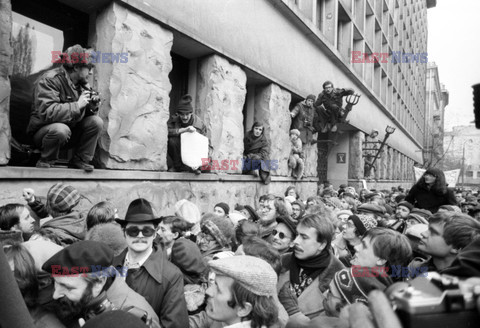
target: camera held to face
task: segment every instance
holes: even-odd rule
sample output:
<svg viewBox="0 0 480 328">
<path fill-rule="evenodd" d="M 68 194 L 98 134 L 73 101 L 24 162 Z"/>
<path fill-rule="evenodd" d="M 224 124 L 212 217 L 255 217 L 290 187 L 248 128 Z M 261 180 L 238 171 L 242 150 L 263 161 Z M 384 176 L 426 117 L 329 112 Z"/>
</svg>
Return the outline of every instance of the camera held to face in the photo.
<svg viewBox="0 0 480 328">
<path fill-rule="evenodd" d="M 87 110 L 86 114 L 89 115 L 95 114 L 98 112 L 100 103 L 101 102 L 100 93 L 92 89 L 88 90 L 85 91 L 85 92 L 90 95 L 90 99 L 86 109 L 88 109 Z"/>
</svg>

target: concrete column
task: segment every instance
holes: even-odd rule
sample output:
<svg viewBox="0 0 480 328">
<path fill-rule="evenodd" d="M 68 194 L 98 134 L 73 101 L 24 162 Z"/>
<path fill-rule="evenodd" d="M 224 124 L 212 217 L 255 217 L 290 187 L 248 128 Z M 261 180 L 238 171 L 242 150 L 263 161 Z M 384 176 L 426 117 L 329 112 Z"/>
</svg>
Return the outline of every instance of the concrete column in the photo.
<svg viewBox="0 0 480 328">
<path fill-rule="evenodd" d="M 232 64 L 226 59 L 218 55 L 214 55 L 199 61 L 198 66 L 197 93 L 197 107 L 201 110 L 200 115 L 207 127 L 211 150 L 210 153 L 211 159 L 220 161 L 224 160 L 233 161 L 237 161 L 238 165 L 229 165 L 229 169 L 221 172 L 230 173 L 237 173 L 241 174 L 241 160 L 243 156 L 244 145 L 243 144 L 244 133 L 243 122 L 243 110 L 247 91 L 246 86 L 246 74 L 239 66 Z M 236 166 L 236 170 L 231 168 Z"/>
<path fill-rule="evenodd" d="M 365 161 L 363 157 L 362 158 L 363 152 L 363 144 L 365 137 L 364 133 L 360 131 L 355 132 L 350 132 L 349 150 L 348 173 L 348 179 L 363 179 Z"/>
<path fill-rule="evenodd" d="M 11 131 L 9 115 L 10 107 L 10 96 L 11 88 L 9 76 L 12 74 L 12 56 L 13 50 L 11 46 L 12 13 L 10 0 L 0 0 L 0 84 L 0 165 L 7 165 L 11 155 L 10 149 Z"/>
<path fill-rule="evenodd" d="M 288 160 L 291 149 L 289 136 L 289 132 L 291 121 L 289 106 L 291 101 L 291 97 L 290 93 L 282 89 L 277 84 L 271 84 L 262 88 L 257 88 L 255 99 L 255 121 L 263 121 L 265 124 L 265 133 L 271 144 L 270 155 L 270 160 L 278 160 L 278 170 L 271 172 L 276 175 L 288 176 Z M 306 148 L 307 152 L 309 156 L 308 161 L 305 165 L 305 176 L 313 176 L 311 168 L 316 163 L 312 163 L 312 156 L 310 152 L 315 152 Z"/>
<path fill-rule="evenodd" d="M 171 86 L 168 76 L 172 68 L 170 53 L 173 38 L 173 34 L 159 25 L 116 3 L 112 3 L 97 16 L 96 24 L 97 38 L 95 47 L 98 52 L 128 53 L 128 62 L 111 64 L 105 63 L 96 66 L 98 77 L 98 88 L 104 100 L 99 113 L 105 123 L 103 133 L 99 141 L 96 158 L 101 167 L 115 169 L 152 170 L 166 170 L 167 142 L 168 138 L 167 123 L 169 116 L 169 94 Z"/>
</svg>

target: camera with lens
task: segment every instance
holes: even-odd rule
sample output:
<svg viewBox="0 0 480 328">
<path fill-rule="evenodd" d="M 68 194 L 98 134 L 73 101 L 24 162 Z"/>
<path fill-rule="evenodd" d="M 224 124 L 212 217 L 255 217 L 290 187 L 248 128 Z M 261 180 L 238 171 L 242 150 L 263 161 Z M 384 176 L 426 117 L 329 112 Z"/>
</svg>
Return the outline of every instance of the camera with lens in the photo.
<svg viewBox="0 0 480 328">
<path fill-rule="evenodd" d="M 100 93 L 92 89 L 86 89 L 86 91 L 90 96 L 90 100 L 87 106 L 86 105 L 87 112 L 86 110 L 86 115 L 90 115 L 98 113 L 100 101 L 101 103 Z"/>
<path fill-rule="evenodd" d="M 471 285 L 459 280 L 457 277 L 440 274 L 436 272 L 429 272 L 427 277 L 418 277 L 412 280 L 409 287 L 394 292 L 391 296 L 393 299 L 397 314 L 404 328 L 423 328 L 434 327 L 438 328 L 457 327 L 477 327 L 480 320 L 480 316 L 476 305 L 479 300 L 480 290 L 480 285 Z"/>
</svg>

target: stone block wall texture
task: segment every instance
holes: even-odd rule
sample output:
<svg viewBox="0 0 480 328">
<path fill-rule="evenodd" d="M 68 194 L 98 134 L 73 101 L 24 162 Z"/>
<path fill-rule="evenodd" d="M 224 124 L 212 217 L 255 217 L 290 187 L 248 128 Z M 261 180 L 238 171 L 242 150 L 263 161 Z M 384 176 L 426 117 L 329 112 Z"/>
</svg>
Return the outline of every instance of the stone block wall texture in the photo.
<svg viewBox="0 0 480 328">
<path fill-rule="evenodd" d="M 10 159 L 11 154 L 10 150 L 11 132 L 9 114 L 10 106 L 9 108 L 11 87 L 9 77 L 12 72 L 12 55 L 13 51 L 10 42 L 11 38 L 12 18 L 11 4 L 10 0 L 0 0 L 0 165 L 6 165 Z"/>
<path fill-rule="evenodd" d="M 291 121 L 289 106 L 291 99 L 291 94 L 275 84 L 269 84 L 269 86 L 257 88 L 255 98 L 255 111 L 254 120 L 264 122 L 265 126 L 265 132 L 271 146 L 270 151 L 270 160 L 278 160 L 278 170 L 272 171 L 272 175 L 288 176 L 288 160 L 291 148 L 289 137 L 289 132 Z M 306 167 L 312 165 L 306 163 Z M 252 127 L 247 127 L 248 131 Z M 310 169 L 308 173 L 312 173 Z"/>
<path fill-rule="evenodd" d="M 364 172 L 364 166 L 365 164 L 363 156 L 363 144 L 365 137 L 364 133 L 361 130 L 356 132 L 351 132 L 350 135 L 349 149 L 348 164 L 349 165 L 348 172 L 348 179 L 359 179 L 363 178 Z"/>
<path fill-rule="evenodd" d="M 243 142 L 244 135 L 243 120 L 243 108 L 245 103 L 246 93 L 246 74 L 240 67 L 217 55 L 213 55 L 200 61 L 198 65 L 196 108 L 196 113 L 204 122 L 207 128 L 210 147 L 209 155 L 212 160 L 219 160 L 238 161 L 237 169 L 235 171 L 229 164 L 229 170 L 222 171 L 222 173 L 242 173 L 241 165 L 242 161 L 244 147 Z"/>
<path fill-rule="evenodd" d="M 309 145 L 303 145 L 303 149 L 305 157 L 305 165 L 304 176 L 310 177 L 314 177 L 318 175 L 317 167 L 318 165 L 318 149 L 317 144 L 311 144 Z M 314 134 L 312 139 L 316 140 L 318 134 Z"/>
<path fill-rule="evenodd" d="M 268 185 L 264 185 L 258 181 L 227 181 L 223 182 L 217 181 L 117 181 L 69 180 L 65 181 L 55 180 L 37 180 L 35 184 L 35 194 L 40 197 L 44 197 L 52 185 L 59 182 L 73 186 L 84 196 L 77 207 L 80 212 L 86 213 L 94 205 L 101 201 L 111 201 L 118 210 L 119 217 L 123 219 L 131 201 L 140 197 L 152 202 L 156 215 L 173 215 L 175 210 L 174 206 L 176 202 L 182 199 L 188 199 L 197 205 L 202 213 L 212 212 L 215 204 L 225 202 L 233 209 L 236 204 L 249 205 L 255 208 L 259 205 L 255 203 L 261 195 L 269 193 L 283 196 L 288 186 L 295 185 L 303 199 L 316 195 L 317 191 L 317 182 L 303 182 L 299 183 L 285 182 L 273 182 Z M 0 193 L 0 206 L 13 202 L 17 202 L 22 192 L 23 188 L 32 187 L 31 182 L 27 180 L 7 180 L 2 186 Z"/>
<path fill-rule="evenodd" d="M 128 53 L 128 61 L 124 63 L 101 64 L 97 65 L 97 74 L 98 89 L 102 93 L 104 101 L 99 112 L 104 121 L 104 131 L 98 143 L 96 158 L 100 167 L 112 169 L 157 170 L 166 170 L 167 143 L 168 139 L 167 123 L 169 116 L 169 94 L 171 86 L 168 76 L 172 68 L 170 52 L 173 40 L 173 36 L 171 32 L 116 3 L 112 4 L 96 17 L 96 51 L 119 53 Z"/>
</svg>

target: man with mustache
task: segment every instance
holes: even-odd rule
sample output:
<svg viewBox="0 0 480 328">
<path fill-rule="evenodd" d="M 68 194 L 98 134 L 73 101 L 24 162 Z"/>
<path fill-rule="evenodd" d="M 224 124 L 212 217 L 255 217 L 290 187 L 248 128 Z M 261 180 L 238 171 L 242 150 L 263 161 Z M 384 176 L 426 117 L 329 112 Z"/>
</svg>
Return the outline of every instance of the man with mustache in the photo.
<svg viewBox="0 0 480 328">
<path fill-rule="evenodd" d="M 118 272 L 112 265 L 114 255 L 112 250 L 105 244 L 93 241 L 80 241 L 65 248 L 51 257 L 43 264 L 42 269 L 51 274 L 55 282 L 53 297 L 56 301 L 49 306 L 67 327 L 78 327 L 78 319 L 88 320 L 101 313 L 112 310 L 123 310 L 129 312 L 148 323 L 153 327 L 160 327 L 157 316 L 145 299 L 128 287 L 122 277 L 125 273 L 124 271 Z"/>
<path fill-rule="evenodd" d="M 188 327 L 188 316 L 186 303 L 184 295 L 183 274 L 174 264 L 170 263 L 162 248 L 154 242 L 157 232 L 158 225 L 161 220 L 155 218 L 151 205 L 147 200 L 140 198 L 130 203 L 124 220 L 117 219 L 124 231 L 128 247 L 114 259 L 114 265 L 129 268 L 126 280 L 127 285 L 144 297 L 150 304 L 158 315 L 162 327 L 169 328 L 181 328 Z"/>
<path fill-rule="evenodd" d="M 279 293 L 280 302 L 284 305 L 290 317 L 287 325 L 294 327 L 305 325 L 313 318 L 323 313 L 323 306 L 322 302 L 325 297 L 323 293 L 327 290 L 335 273 L 345 266 L 335 257 L 331 249 L 332 237 L 334 233 L 334 226 L 326 217 L 326 213 L 305 215 L 297 224 L 297 236 L 294 241 L 294 250 L 292 254 L 282 256 L 282 265 L 286 270 L 280 277 L 278 286 L 283 286 Z M 298 298 L 298 306 L 293 300 Z M 289 297 L 287 288 L 292 293 Z"/>
<path fill-rule="evenodd" d="M 181 156 L 181 148 L 180 135 L 183 133 L 188 133 L 197 132 L 205 136 L 207 135 L 206 127 L 202 120 L 193 113 L 192 98 L 189 94 L 185 94 L 180 100 L 176 110 L 176 115 L 170 118 L 171 119 L 167 122 L 168 128 L 168 155 L 173 162 L 173 166 L 168 170 L 173 172 L 192 171 L 197 175 L 201 173 L 200 169 L 196 169 L 194 170 L 183 164 Z"/>
</svg>

